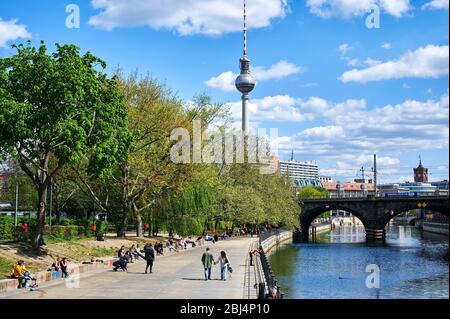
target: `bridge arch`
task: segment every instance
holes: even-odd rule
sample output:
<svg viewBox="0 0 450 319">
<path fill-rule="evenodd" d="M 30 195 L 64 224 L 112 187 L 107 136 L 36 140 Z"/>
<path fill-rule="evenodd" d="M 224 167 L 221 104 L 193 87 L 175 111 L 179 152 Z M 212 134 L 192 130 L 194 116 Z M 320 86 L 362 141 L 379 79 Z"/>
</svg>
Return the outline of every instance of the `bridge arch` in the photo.
<svg viewBox="0 0 450 319">
<path fill-rule="evenodd" d="M 413 210 L 420 209 L 417 207 L 417 203 L 409 203 L 392 209 L 386 208 L 384 214 L 380 219 L 381 225 L 384 229 L 390 221 L 397 216 L 403 213 Z M 448 217 L 449 217 L 449 213 L 448 209 L 444 206 L 438 205 L 431 203 L 425 208 L 420 208 L 424 211 L 436 212 Z"/>
<path fill-rule="evenodd" d="M 326 211 L 335 210 L 341 210 L 349 212 L 360 219 L 365 228 L 366 238 L 367 241 L 384 241 L 386 236 L 386 232 L 385 228 L 388 222 L 394 217 L 406 211 L 421 208 L 426 210 L 440 213 L 448 217 L 449 215 L 449 200 L 448 196 L 426 196 L 428 197 L 400 198 L 335 198 L 313 199 L 303 199 L 299 202 L 302 209 L 300 216 L 300 222 L 302 229 L 301 233 L 303 241 L 308 241 L 309 233 L 309 228 L 313 220 Z"/>
<path fill-rule="evenodd" d="M 324 213 L 335 210 L 340 210 L 345 211 L 351 214 L 359 219 L 366 229 L 366 220 L 363 214 L 354 209 L 350 208 L 345 205 L 327 204 L 322 205 L 315 206 L 302 211 L 300 215 L 300 221 L 302 237 L 302 241 L 309 242 L 309 230 L 312 223 L 315 219 Z"/>
</svg>

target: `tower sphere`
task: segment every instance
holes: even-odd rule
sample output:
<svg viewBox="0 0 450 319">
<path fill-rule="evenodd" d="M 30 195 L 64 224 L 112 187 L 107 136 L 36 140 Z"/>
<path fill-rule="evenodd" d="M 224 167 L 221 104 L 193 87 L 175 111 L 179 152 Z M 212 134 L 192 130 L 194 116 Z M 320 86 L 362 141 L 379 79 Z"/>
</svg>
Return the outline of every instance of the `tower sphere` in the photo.
<svg viewBox="0 0 450 319">
<path fill-rule="evenodd" d="M 250 60 L 245 56 L 240 60 L 241 66 L 241 72 L 239 76 L 237 78 L 235 82 L 236 88 L 242 93 L 247 94 L 251 92 L 255 87 L 255 81 L 253 77 L 250 73 Z"/>
</svg>

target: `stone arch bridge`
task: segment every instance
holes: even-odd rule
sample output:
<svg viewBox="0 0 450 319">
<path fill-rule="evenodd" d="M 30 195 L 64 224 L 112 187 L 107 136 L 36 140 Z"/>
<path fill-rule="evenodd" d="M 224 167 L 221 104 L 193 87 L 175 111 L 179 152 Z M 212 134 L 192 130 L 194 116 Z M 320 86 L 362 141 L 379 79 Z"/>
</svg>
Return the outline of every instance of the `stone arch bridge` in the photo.
<svg viewBox="0 0 450 319">
<path fill-rule="evenodd" d="M 440 213 L 448 217 L 449 215 L 449 196 L 434 196 L 432 197 L 391 198 L 365 198 L 305 199 L 300 202 L 302 209 L 300 216 L 300 220 L 301 230 L 300 235 L 302 240 L 307 242 L 309 239 L 309 228 L 312 222 L 319 216 L 327 211 L 336 210 L 341 210 L 349 212 L 361 220 L 365 228 L 367 241 L 381 241 L 385 239 L 385 227 L 392 218 L 404 212 L 415 209 L 422 209 Z"/>
</svg>

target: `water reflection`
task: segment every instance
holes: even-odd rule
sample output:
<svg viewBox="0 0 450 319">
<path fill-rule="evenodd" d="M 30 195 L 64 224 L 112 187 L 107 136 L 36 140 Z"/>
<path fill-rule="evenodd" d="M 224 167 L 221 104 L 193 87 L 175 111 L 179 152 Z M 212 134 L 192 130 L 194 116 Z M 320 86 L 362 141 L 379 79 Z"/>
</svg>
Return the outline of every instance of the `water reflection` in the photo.
<svg viewBox="0 0 450 319">
<path fill-rule="evenodd" d="M 287 298 L 309 298 L 313 299 L 324 298 L 336 299 L 343 298 L 449 298 L 448 237 L 444 236 L 423 234 L 410 226 L 391 226 L 387 230 L 386 245 L 370 247 L 365 244 L 364 228 L 360 227 L 341 227 L 331 232 L 318 235 L 316 244 L 295 244 L 283 247 L 272 254 L 270 258 L 273 269 L 284 291 Z M 380 269 L 380 289 L 367 289 L 366 284 L 366 266 L 370 264 L 378 265 Z"/>
</svg>

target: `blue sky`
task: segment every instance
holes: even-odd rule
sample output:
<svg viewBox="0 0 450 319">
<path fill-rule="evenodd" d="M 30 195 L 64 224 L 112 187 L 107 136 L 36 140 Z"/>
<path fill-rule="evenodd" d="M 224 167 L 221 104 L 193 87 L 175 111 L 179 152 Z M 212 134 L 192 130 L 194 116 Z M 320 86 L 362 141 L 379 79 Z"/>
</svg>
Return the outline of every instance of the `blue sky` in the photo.
<svg viewBox="0 0 450 319">
<path fill-rule="evenodd" d="M 293 148 L 296 160 L 316 160 L 322 173 L 341 181 L 354 179 L 362 165 L 370 172 L 373 153 L 378 153 L 381 182 L 412 180 L 412 167 L 417 165 L 420 153 L 425 165 L 429 167 L 432 180 L 448 179 L 448 118 L 449 114 L 448 79 L 448 0 L 363 0 L 359 1 L 343 0 L 247 0 L 249 20 L 248 51 L 258 85 L 251 94 L 250 119 L 252 128 L 279 128 L 278 146 L 279 158 L 288 159 Z M 217 102 L 229 103 L 236 124 L 240 121 L 240 94 L 233 89 L 232 81 L 238 72 L 238 62 L 242 52 L 242 0 L 71 0 L 20 0 L 0 2 L 0 56 L 8 56 L 14 52 L 9 45 L 30 39 L 35 45 L 42 39 L 51 47 L 56 43 L 73 43 L 108 61 L 108 72 L 119 65 L 127 72 L 137 70 L 163 80 L 187 101 L 198 93 L 208 93 Z M 66 7 L 75 3 L 80 9 L 80 28 L 70 29 L 66 27 Z M 380 28 L 366 28 L 366 19 L 376 8 L 380 8 Z"/>
</svg>

